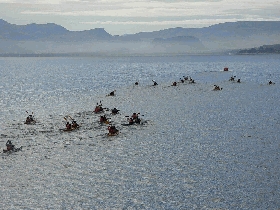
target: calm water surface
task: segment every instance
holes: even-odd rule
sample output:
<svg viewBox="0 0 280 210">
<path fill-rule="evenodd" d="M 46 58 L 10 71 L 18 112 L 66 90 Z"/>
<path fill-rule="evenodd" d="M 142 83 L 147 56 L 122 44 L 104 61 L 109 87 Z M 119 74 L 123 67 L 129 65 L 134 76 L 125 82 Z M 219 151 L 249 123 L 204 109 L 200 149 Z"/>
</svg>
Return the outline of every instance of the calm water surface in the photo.
<svg viewBox="0 0 280 210">
<path fill-rule="evenodd" d="M 261 56 L 191 56 L 145 57 L 73 58 L 0 58 L 0 146 L 2 151 L 7 140 L 12 140 L 16 146 L 23 146 L 22 151 L 12 154 L 0 153 L 0 185 L 0 209 L 276 209 L 280 209 L 280 170 L 279 155 L 280 117 L 279 111 L 280 91 L 280 55 L 263 55 Z M 98 124 L 100 115 L 92 113 L 96 104 L 101 101 L 104 107 L 111 109 L 115 107 L 121 110 L 119 115 L 111 116 L 109 111 L 105 113 L 121 132 L 117 137 L 107 137 L 107 126 Z M 65 127 L 64 117 L 71 115 L 82 127 L 75 132 L 63 132 L 59 130 Z M 140 112 L 143 125 L 122 126 L 133 112 Z M 173 81 L 178 81 L 185 76 L 191 76 L 197 84 L 179 83 L 177 87 L 170 86 Z M 25 125 L 26 111 L 34 114 L 37 121 L 36 125 Z M 241 83 L 229 82 L 231 75 L 241 79 Z M 220 91 L 212 91 L 214 83 L 224 89 Z M 106 94 L 116 89 L 116 96 L 107 98 Z M 153 78 L 160 84 L 155 87 L 151 86 Z M 223 72 L 223 67 L 228 67 L 230 72 Z M 270 79 L 277 84 L 271 85 L 267 84 Z M 137 80 L 139 85 L 133 86 Z"/>
</svg>

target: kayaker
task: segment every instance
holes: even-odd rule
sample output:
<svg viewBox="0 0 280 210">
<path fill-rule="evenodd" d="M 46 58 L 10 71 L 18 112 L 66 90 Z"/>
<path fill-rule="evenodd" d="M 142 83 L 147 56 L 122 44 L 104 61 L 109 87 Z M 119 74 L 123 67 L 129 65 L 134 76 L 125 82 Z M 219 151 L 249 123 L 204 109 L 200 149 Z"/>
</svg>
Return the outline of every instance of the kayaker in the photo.
<svg viewBox="0 0 280 210">
<path fill-rule="evenodd" d="M 31 122 L 35 120 L 34 119 L 32 115 L 29 115 L 29 117 L 31 121 Z"/>
<path fill-rule="evenodd" d="M 115 91 L 117 90 L 115 90 L 111 92 L 110 91 L 109 96 L 114 96 L 115 95 Z"/>
<path fill-rule="evenodd" d="M 121 111 L 115 108 L 111 110 L 112 112 L 112 114 L 118 114 L 118 112 Z"/>
<path fill-rule="evenodd" d="M 131 117 L 134 121 L 138 116 L 138 114 L 134 113 L 133 113 Z"/>
<path fill-rule="evenodd" d="M 68 122 L 66 124 L 66 128 L 67 130 L 71 130 L 72 128 L 71 124 Z"/>
<path fill-rule="evenodd" d="M 97 113 L 103 111 L 102 105 L 98 105 L 97 103 L 97 107 L 96 105 L 94 112 Z"/>
<path fill-rule="evenodd" d="M 78 128 L 79 126 L 76 121 L 73 120 L 72 123 L 71 127 L 74 129 Z M 70 127 L 70 129 L 71 129 L 71 128 Z"/>
<path fill-rule="evenodd" d="M 100 117 L 100 123 L 106 123 L 104 122 L 108 121 L 105 115 L 101 116 Z"/>
<path fill-rule="evenodd" d="M 138 82 L 135 82 L 135 85 L 138 85 Z"/>
<path fill-rule="evenodd" d="M 138 116 L 137 117 L 134 121 L 135 123 L 140 124 L 141 120 Z"/>
<path fill-rule="evenodd" d="M 117 134 L 118 132 L 118 131 L 115 126 L 110 126 L 108 127 L 109 133 L 110 134 Z"/>
<path fill-rule="evenodd" d="M 29 116 L 26 118 L 26 120 L 25 124 L 30 124 L 31 122 L 31 120 Z"/>
<path fill-rule="evenodd" d="M 153 86 L 159 85 L 158 84 L 156 81 L 152 80 L 154 82 Z"/>
<path fill-rule="evenodd" d="M 214 89 L 212 90 L 222 90 L 222 88 L 218 87 L 220 86 L 214 85 Z"/>
<path fill-rule="evenodd" d="M 8 140 L 6 143 L 7 151 L 14 150 L 14 146 L 11 141 L 12 140 Z"/>
<path fill-rule="evenodd" d="M 133 118 L 128 118 L 129 125 L 132 125 L 134 122 Z"/>
<path fill-rule="evenodd" d="M 177 86 L 177 82 L 173 82 L 172 86 Z"/>
<path fill-rule="evenodd" d="M 184 75 L 183 79 L 184 77 L 184 80 L 188 80 L 188 75 L 186 78 Z"/>
</svg>

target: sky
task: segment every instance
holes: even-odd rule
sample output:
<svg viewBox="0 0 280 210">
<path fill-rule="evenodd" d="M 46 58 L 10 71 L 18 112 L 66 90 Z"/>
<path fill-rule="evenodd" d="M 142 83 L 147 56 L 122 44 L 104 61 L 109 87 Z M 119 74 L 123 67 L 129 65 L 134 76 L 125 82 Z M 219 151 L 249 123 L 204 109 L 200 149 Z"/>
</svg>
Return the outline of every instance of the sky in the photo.
<svg viewBox="0 0 280 210">
<path fill-rule="evenodd" d="M 71 31 L 80 31 L 98 28 L 103 28 L 112 35 L 117 35 L 132 34 L 140 32 L 146 32 L 178 27 L 189 28 L 199 28 L 225 22 L 248 21 L 280 21 L 280 0 L 152 0 L 116 0 L 112 1 L 108 0 L 14 0 L 0 0 L 0 18 L 12 24 L 23 25 L 33 23 L 43 24 L 44 23 L 55 23 L 62 26 Z"/>
</svg>

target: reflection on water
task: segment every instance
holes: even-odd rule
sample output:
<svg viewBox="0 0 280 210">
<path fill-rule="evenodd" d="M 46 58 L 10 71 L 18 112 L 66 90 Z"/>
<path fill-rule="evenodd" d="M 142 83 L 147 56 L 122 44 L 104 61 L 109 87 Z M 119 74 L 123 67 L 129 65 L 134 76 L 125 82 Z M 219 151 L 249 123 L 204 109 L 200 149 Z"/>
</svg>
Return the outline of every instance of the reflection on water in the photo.
<svg viewBox="0 0 280 210">
<path fill-rule="evenodd" d="M 88 58 L 0 58 L 1 85 L 1 98 L 0 147 L 5 148 L 6 140 L 12 140 L 16 146 L 23 146 L 23 150 L 12 154 L 1 154 L 1 198 L 0 209 L 276 209 L 280 207 L 279 166 L 279 83 L 279 56 L 181 56 L 175 57 Z M 94 106 L 101 101 L 104 107 L 111 109 L 115 107 L 121 110 L 119 115 L 110 115 L 109 111 L 104 112 L 121 132 L 118 136 L 107 137 L 107 126 L 99 123 L 100 114 L 93 114 Z M 70 132 L 60 131 L 65 125 L 64 117 L 69 115 L 81 125 L 80 129 Z M 122 126 L 133 112 L 140 112 L 143 125 Z M 36 125 L 27 125 L 23 123 L 27 115 L 26 111 L 33 112 L 37 121 Z M 197 84 L 180 83 L 179 79 L 184 76 L 191 76 Z M 227 81 L 232 75 L 241 78 L 241 83 Z M 215 84 L 223 88 L 221 91 L 212 91 Z M 116 96 L 110 97 L 105 95 L 116 89 Z M 172 81 L 179 81 L 178 87 L 171 87 Z M 152 79 L 158 82 L 158 86 L 152 87 Z M 273 80 L 276 85 L 267 85 L 268 80 Z M 229 72 L 222 71 L 225 66 L 229 67 Z M 139 86 L 134 86 L 134 81 L 139 81 Z"/>
</svg>

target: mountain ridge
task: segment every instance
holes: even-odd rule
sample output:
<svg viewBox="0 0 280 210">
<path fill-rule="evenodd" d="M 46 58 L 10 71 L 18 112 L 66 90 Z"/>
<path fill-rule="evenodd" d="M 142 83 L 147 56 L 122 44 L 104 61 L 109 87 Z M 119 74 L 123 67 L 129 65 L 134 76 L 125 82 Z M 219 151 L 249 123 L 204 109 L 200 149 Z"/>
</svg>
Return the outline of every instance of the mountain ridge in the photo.
<svg viewBox="0 0 280 210">
<path fill-rule="evenodd" d="M 88 30 L 78 31 L 70 31 L 63 27 L 54 23 L 39 24 L 33 23 L 25 25 L 19 25 L 11 24 L 0 18 L 0 54 L 19 53 L 32 53 L 36 54 L 45 53 L 84 53 L 119 54 L 123 53 L 128 54 L 146 54 L 161 53 L 166 54 L 197 53 L 201 53 L 218 52 L 248 48 L 264 45 L 280 44 L 280 21 L 242 21 L 221 23 L 201 28 L 188 28 L 178 27 L 149 32 L 141 32 L 133 34 L 119 35 L 111 35 L 103 28 L 96 28 Z"/>
</svg>

